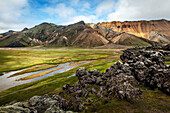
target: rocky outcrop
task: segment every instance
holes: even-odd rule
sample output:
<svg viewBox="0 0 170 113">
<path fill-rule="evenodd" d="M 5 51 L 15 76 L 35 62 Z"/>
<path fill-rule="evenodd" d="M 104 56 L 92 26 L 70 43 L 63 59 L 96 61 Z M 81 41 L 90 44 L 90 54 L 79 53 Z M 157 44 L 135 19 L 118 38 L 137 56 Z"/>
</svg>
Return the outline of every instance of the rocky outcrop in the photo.
<svg viewBox="0 0 170 113">
<path fill-rule="evenodd" d="M 121 32 L 125 32 L 130 33 L 139 37 L 143 37 L 144 38 L 149 39 L 151 31 L 158 32 L 164 35 L 169 39 L 170 37 L 170 21 L 164 20 L 152 20 L 150 21 L 128 21 L 122 22 L 118 21 L 106 22 L 98 23 L 98 25 L 102 25 L 114 31 Z"/>
<path fill-rule="evenodd" d="M 170 74 L 169 76 L 170 71 L 170 67 L 164 63 L 164 56 L 170 56 L 170 52 L 164 51 L 158 51 L 146 50 L 152 48 L 145 48 L 138 51 L 135 50 L 137 49 L 132 49 L 124 51 L 124 52 L 120 57 L 123 62 L 128 64 L 132 69 L 132 74 L 138 82 L 143 85 L 149 87 L 153 89 L 157 88 L 169 95 L 170 95 Z"/>
<path fill-rule="evenodd" d="M 88 71 L 87 72 L 85 68 L 80 68 L 76 71 L 76 75 L 79 81 L 80 82 L 76 83 L 72 86 L 68 84 L 64 85 L 62 95 L 71 95 L 69 100 L 68 109 L 75 109 L 82 110 L 85 106 L 86 105 L 98 101 L 96 100 L 90 99 L 90 95 L 95 95 L 93 96 L 98 97 L 99 100 L 105 99 L 103 100 L 109 100 L 116 97 L 120 99 L 123 99 L 128 101 L 132 99 L 141 99 L 142 97 L 142 90 L 133 86 L 142 85 L 146 87 L 150 87 L 152 89 L 156 89 L 156 88 L 160 90 L 168 95 L 170 95 L 170 67 L 164 63 L 164 57 L 166 56 L 170 56 L 170 52 L 166 51 L 169 45 L 167 45 L 162 47 L 160 46 L 156 46 L 144 47 L 142 48 L 138 47 L 130 49 L 125 50 L 121 56 L 122 63 L 119 61 L 117 62 L 108 69 L 107 68 L 106 73 L 100 73 L 96 70 Z M 164 50 L 159 50 L 159 49 L 163 49 Z M 79 108 L 81 105 L 81 109 Z"/>
<path fill-rule="evenodd" d="M 65 105 L 66 100 L 57 95 L 51 95 L 45 94 L 47 95 L 39 96 L 35 96 L 24 102 L 10 102 L 12 103 L 5 105 L 7 106 L 1 106 L 0 108 L 0 112 L 3 113 L 74 113 L 71 111 L 64 111 L 64 109 L 62 109 Z"/>
<path fill-rule="evenodd" d="M 90 104 L 96 101 L 104 99 L 107 100 L 109 100 L 116 97 L 120 99 L 123 99 L 128 101 L 132 99 L 141 99 L 142 97 L 142 90 L 138 88 L 136 88 L 132 85 L 138 85 L 138 83 L 132 75 L 131 77 L 131 72 L 130 68 L 126 65 L 125 65 L 120 62 L 117 62 L 105 71 L 108 71 L 105 73 L 101 73 L 96 70 L 86 71 L 86 69 L 85 68 L 81 68 L 77 69 L 76 73 L 77 79 L 78 77 L 79 82 L 74 84 L 75 85 L 71 86 L 68 84 L 64 85 L 63 88 L 64 91 L 59 93 L 64 97 L 66 95 L 71 95 L 71 96 L 68 101 L 69 105 L 68 103 L 67 109 L 76 109 L 80 111 L 83 109 L 84 109 L 85 105 Z M 93 95 L 98 99 L 96 100 L 92 100 L 89 95 Z M 88 100 L 88 102 L 87 102 L 83 100 Z"/>
</svg>

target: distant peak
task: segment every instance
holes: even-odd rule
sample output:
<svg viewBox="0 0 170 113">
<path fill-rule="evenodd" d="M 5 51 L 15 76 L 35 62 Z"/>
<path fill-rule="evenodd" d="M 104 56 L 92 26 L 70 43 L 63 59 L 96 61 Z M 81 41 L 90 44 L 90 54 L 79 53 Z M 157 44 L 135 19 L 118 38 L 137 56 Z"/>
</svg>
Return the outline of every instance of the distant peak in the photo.
<svg viewBox="0 0 170 113">
<path fill-rule="evenodd" d="M 15 32 L 13 30 L 9 30 L 8 32 Z"/>
<path fill-rule="evenodd" d="M 38 25 L 35 25 L 35 27 L 40 26 L 51 26 L 51 24 L 46 22 L 44 22 Z"/>
<path fill-rule="evenodd" d="M 50 25 L 50 23 L 44 22 L 39 25 Z"/>
<path fill-rule="evenodd" d="M 85 25 L 85 22 L 83 21 L 79 21 L 79 22 L 72 24 L 71 24 L 68 26 L 73 25 L 82 25 L 80 24 Z"/>
<path fill-rule="evenodd" d="M 50 23 L 44 22 L 41 24 L 48 24 Z"/>
<path fill-rule="evenodd" d="M 85 22 L 84 21 L 80 21 L 76 23 L 79 24 L 84 24 L 85 26 Z"/>
<path fill-rule="evenodd" d="M 26 27 L 21 31 L 25 31 L 29 29 Z"/>
</svg>

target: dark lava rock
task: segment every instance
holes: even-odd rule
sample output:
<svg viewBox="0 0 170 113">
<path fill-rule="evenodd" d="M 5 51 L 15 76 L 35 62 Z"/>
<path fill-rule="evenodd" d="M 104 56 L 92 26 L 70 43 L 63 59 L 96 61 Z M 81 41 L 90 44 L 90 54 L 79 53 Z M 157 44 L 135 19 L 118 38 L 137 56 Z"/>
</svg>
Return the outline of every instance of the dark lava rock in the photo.
<svg viewBox="0 0 170 113">
<path fill-rule="evenodd" d="M 148 50 L 150 51 L 143 49 L 145 50 L 136 51 L 132 51 L 128 50 L 124 51 L 124 53 L 120 56 L 121 60 L 125 63 L 125 62 L 129 64 L 129 65 L 132 69 L 132 74 L 138 82 L 143 85 L 152 88 L 152 89 L 157 88 L 169 95 L 170 95 L 170 67 L 164 63 L 165 59 L 164 56 L 167 55 L 168 52 L 166 51 L 158 51 Z M 130 60 L 132 62 L 127 62 Z M 134 57 L 134 59 L 131 58 Z"/>
<path fill-rule="evenodd" d="M 5 113 L 74 113 L 71 111 L 66 111 L 63 109 L 67 108 L 68 101 L 64 99 L 57 95 L 47 95 L 47 94 L 43 96 L 35 96 L 24 102 L 17 102 L 13 104 L 9 105 L 3 106 L 0 107 L 0 112 Z"/>
</svg>

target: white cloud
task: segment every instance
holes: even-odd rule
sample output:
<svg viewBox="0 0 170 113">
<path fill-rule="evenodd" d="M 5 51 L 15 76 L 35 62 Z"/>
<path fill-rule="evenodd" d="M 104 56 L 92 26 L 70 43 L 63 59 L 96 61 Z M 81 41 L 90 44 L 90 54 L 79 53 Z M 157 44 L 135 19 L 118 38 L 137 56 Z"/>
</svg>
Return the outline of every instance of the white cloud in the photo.
<svg viewBox="0 0 170 113">
<path fill-rule="evenodd" d="M 84 21 L 86 23 L 96 23 L 100 21 L 100 22 L 104 20 L 99 20 L 97 16 L 95 15 L 83 16 L 85 15 L 78 15 L 80 16 L 76 16 L 68 18 L 68 21 L 60 24 L 65 25 L 67 25 L 79 22 L 80 21 Z"/>
<path fill-rule="evenodd" d="M 103 0 L 103 2 L 100 2 L 99 5 L 95 6 L 97 2 L 93 4 L 88 4 L 92 2 L 81 0 L 70 0 L 66 1 L 58 0 L 42 0 L 48 2 L 49 2 L 49 4 L 43 5 L 41 3 L 41 7 L 35 5 L 28 4 L 28 0 L 1 0 L 0 5 L 0 32 L 4 32 L 10 30 L 21 30 L 25 27 L 30 27 L 45 20 L 48 22 L 67 25 L 68 24 L 72 24 L 82 20 L 86 22 L 87 23 L 95 23 L 105 21 L 123 21 L 127 20 L 128 21 L 139 20 L 146 19 L 144 20 L 159 19 L 163 18 L 166 19 L 170 19 L 170 12 L 169 8 L 170 0 L 115 0 Z M 37 12 L 30 15 L 31 11 L 34 12 Z M 47 14 L 43 12 L 47 12 L 49 14 Z M 113 2 L 116 1 L 118 2 Z"/>
<path fill-rule="evenodd" d="M 30 27 L 34 26 L 34 24 L 21 22 L 13 23 L 6 23 L 0 22 L 0 33 L 3 33 L 8 31 L 9 30 L 19 31 L 25 28 L 26 27 Z"/>
<path fill-rule="evenodd" d="M 115 5 L 114 0 L 105 0 L 97 6 L 95 11 L 97 16 L 101 16 L 109 13 L 113 11 Z"/>
<path fill-rule="evenodd" d="M 22 27 L 22 29 L 28 24 L 21 22 L 20 23 L 20 19 L 22 15 L 26 12 L 26 7 L 28 7 L 28 1 L 26 0 L 1 0 L 0 5 L 0 32 L 5 32 L 9 30 L 9 29 L 16 30 L 21 30 Z"/>
<path fill-rule="evenodd" d="M 56 18 L 56 20 L 59 19 L 62 21 L 59 21 L 59 24 L 63 25 L 67 25 L 75 23 L 83 20 L 84 21 L 87 23 L 95 22 L 99 19 L 95 16 L 97 15 L 86 15 L 86 16 L 82 14 L 80 14 L 78 10 L 85 11 L 85 10 L 90 8 L 90 4 L 87 2 L 82 2 L 85 3 L 80 5 L 82 6 L 81 9 L 75 9 L 69 6 L 65 6 L 67 5 L 63 3 L 58 4 L 57 6 L 52 8 L 53 7 L 50 7 L 46 8 L 46 12 L 50 14 L 52 15 L 50 16 L 57 15 L 50 21 L 54 20 L 54 22 Z M 75 2 L 75 4 L 79 2 L 79 0 L 75 0 L 72 2 Z"/>
<path fill-rule="evenodd" d="M 141 20 L 162 19 L 160 18 L 170 19 L 170 12 L 169 8 L 170 0 L 119 0 L 119 1 L 116 6 L 115 12 L 110 13 L 107 18 L 109 22 L 110 21 L 120 21 L 131 20 L 129 21 L 137 20 Z"/>
<path fill-rule="evenodd" d="M 58 14 L 57 15 L 61 18 L 66 18 L 70 16 L 75 14 L 75 10 L 73 8 L 69 7 L 68 7 L 63 3 L 59 3 L 61 4 L 57 4 L 56 7 L 52 8 L 50 7 L 46 8 L 46 12 L 52 15 Z"/>
</svg>

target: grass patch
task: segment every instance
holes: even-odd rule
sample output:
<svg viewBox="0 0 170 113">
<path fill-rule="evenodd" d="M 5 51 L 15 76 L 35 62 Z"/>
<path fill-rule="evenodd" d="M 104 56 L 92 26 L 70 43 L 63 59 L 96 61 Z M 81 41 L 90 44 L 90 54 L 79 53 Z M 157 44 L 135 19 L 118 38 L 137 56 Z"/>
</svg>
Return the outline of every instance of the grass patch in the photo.
<svg viewBox="0 0 170 113">
<path fill-rule="evenodd" d="M 120 59 L 115 59 L 113 60 L 106 60 L 102 61 L 102 63 L 94 65 L 94 66 L 87 68 L 87 70 L 92 70 L 96 69 L 102 73 L 104 73 L 107 68 L 111 68 L 109 67 L 115 63 L 115 62 L 119 60 Z"/>
</svg>

